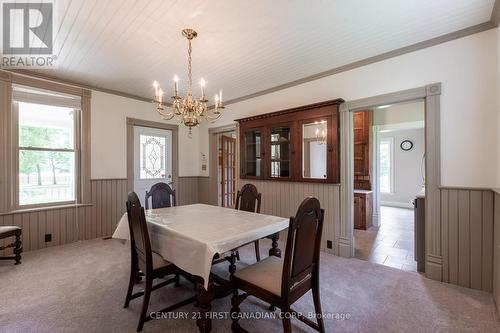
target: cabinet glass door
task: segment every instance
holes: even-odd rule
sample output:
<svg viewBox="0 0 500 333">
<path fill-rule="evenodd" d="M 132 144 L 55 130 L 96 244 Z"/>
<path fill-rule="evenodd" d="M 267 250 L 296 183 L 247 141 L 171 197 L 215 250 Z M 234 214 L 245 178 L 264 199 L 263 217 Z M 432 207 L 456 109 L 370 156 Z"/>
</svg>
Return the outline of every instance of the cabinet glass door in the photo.
<svg viewBox="0 0 500 333">
<path fill-rule="evenodd" d="M 290 127 L 275 127 L 271 129 L 270 137 L 271 153 L 271 160 L 270 177 L 275 178 L 289 178 L 291 175 L 290 164 L 291 166 L 291 131 Z"/>
<path fill-rule="evenodd" d="M 308 123 L 304 123 L 302 127 L 302 177 L 309 179 L 327 179 L 327 162 L 328 154 L 327 149 L 328 143 L 327 120 L 321 120 Z"/>
<path fill-rule="evenodd" d="M 245 132 L 244 139 L 244 151 L 245 155 L 243 168 L 243 172 L 244 176 L 255 177 L 261 177 L 261 131 L 258 129 L 254 130 L 250 130 Z"/>
</svg>

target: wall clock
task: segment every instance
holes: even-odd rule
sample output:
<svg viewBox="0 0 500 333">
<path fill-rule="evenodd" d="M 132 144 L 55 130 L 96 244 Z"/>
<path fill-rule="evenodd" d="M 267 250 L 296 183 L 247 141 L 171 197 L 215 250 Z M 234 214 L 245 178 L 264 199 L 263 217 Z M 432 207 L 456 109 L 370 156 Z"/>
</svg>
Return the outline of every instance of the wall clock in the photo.
<svg viewBox="0 0 500 333">
<path fill-rule="evenodd" d="M 414 146 L 412 141 L 410 140 L 403 140 L 400 145 L 400 148 L 404 151 L 410 151 L 413 147 Z"/>
</svg>

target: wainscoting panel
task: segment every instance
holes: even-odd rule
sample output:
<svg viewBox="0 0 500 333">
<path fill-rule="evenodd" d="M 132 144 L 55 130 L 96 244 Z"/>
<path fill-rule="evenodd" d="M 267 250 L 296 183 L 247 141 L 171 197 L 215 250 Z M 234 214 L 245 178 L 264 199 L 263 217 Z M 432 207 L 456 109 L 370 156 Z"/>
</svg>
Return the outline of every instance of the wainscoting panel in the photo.
<svg viewBox="0 0 500 333">
<path fill-rule="evenodd" d="M 179 177 L 179 183 L 176 188 L 177 202 L 178 205 L 187 205 L 197 203 L 199 202 L 198 197 L 199 197 L 198 188 L 198 181 L 199 177 L 195 176 L 190 177 Z"/>
<path fill-rule="evenodd" d="M 23 251 L 27 251 L 65 244 L 80 240 L 111 236 L 118 222 L 126 209 L 125 204 L 127 193 L 127 179 L 122 179 L 91 180 L 91 204 L 31 211 L 0 215 L 0 225 L 17 225 L 23 227 Z M 45 243 L 45 234 L 51 234 L 52 240 Z M 4 255 L 12 254 L 12 249 L 4 250 Z M 5 239 L 1 244 L 6 244 Z"/>
<path fill-rule="evenodd" d="M 117 224 L 126 210 L 125 203 L 127 199 L 127 179 L 103 179 L 101 180 L 91 180 L 91 187 L 92 210 L 84 216 L 82 221 L 79 221 L 79 224 L 85 231 L 83 239 L 89 239 L 101 237 L 111 236 L 115 229 Z"/>
<path fill-rule="evenodd" d="M 91 204 L 83 205 L 13 213 L 0 215 L 0 225 L 17 225 L 23 227 L 23 251 L 35 250 L 51 246 L 61 245 L 77 241 L 111 236 L 115 229 L 118 222 L 126 210 L 125 204 L 127 197 L 127 179 L 100 179 L 91 181 Z M 179 183 L 177 189 L 178 205 L 184 205 L 208 201 L 208 177 L 179 177 Z M 8 255 L 12 254 L 12 249 L 0 251 L 0 255 Z M 53 239 L 49 242 L 45 242 L 45 234 L 51 234 Z M 6 244 L 11 240 L 0 240 L 1 246 Z M 199 192 L 200 187 L 204 189 L 203 194 Z"/>
<path fill-rule="evenodd" d="M 198 199 L 200 203 L 209 204 L 210 204 L 210 177 L 198 177 L 198 191 L 199 195 Z"/>
<path fill-rule="evenodd" d="M 301 202 L 308 196 L 317 197 L 325 211 L 322 247 L 323 251 L 336 254 L 338 253 L 338 243 L 340 220 L 340 188 L 338 185 L 307 183 L 300 183 L 273 181 L 260 181 L 244 179 L 239 181 L 238 186 L 248 183 L 254 184 L 262 195 L 262 200 L 261 213 L 268 214 L 287 218 L 294 216 Z M 333 249 L 327 249 L 327 240 L 333 241 Z"/>
<path fill-rule="evenodd" d="M 21 212 L 0 216 L 0 225 L 4 226 L 11 225 L 21 226 L 23 230 L 22 242 L 23 240 L 23 251 L 27 251 L 74 242 L 79 239 L 78 231 L 76 207 L 64 207 L 55 209 L 41 210 L 29 212 Z M 52 238 L 51 242 L 45 242 L 45 234 L 51 234 Z M 4 250 L 1 255 L 12 255 L 12 249 Z M 2 245 L 12 242 L 10 238 L 9 240 L 2 240 Z M 80 211 L 91 207 L 80 207 Z"/>
<path fill-rule="evenodd" d="M 496 189 L 494 196 L 494 243 L 493 250 L 494 248 L 493 260 L 494 262 L 493 267 L 493 296 L 495 300 L 499 317 L 500 317 L 500 189 Z"/>
<path fill-rule="evenodd" d="M 493 230 L 494 194 L 491 190 L 443 188 L 441 192 L 441 214 L 443 266 L 443 281 L 470 288 L 492 292 L 493 260 Z"/>
</svg>

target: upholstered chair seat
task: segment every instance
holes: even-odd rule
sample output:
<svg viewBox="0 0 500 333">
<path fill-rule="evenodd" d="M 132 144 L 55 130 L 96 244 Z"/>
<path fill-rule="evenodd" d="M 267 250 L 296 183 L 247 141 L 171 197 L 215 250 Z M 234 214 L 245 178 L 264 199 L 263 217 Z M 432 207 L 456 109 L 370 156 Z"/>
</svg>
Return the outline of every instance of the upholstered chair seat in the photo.
<svg viewBox="0 0 500 333">
<path fill-rule="evenodd" d="M 0 234 L 5 234 L 21 230 L 21 228 L 17 226 L 0 226 Z"/>
<path fill-rule="evenodd" d="M 274 256 L 270 256 L 252 265 L 236 271 L 234 275 L 239 279 L 268 291 L 277 296 L 281 296 L 281 287 L 283 267 L 283 259 Z"/>
<path fill-rule="evenodd" d="M 13 248 L 13 255 L 9 256 L 0 256 L 0 260 L 14 260 L 16 265 L 21 264 L 22 242 L 21 238 L 22 234 L 22 228 L 18 226 L 0 226 L 0 239 L 5 239 L 13 237 L 15 238 L 14 241 L 4 246 L 0 246 L 0 251 L 7 250 L 5 249 Z"/>
<path fill-rule="evenodd" d="M 316 198 L 308 197 L 300 205 L 295 216 L 290 218 L 285 256 L 283 260 L 277 256 L 270 256 L 252 265 L 236 271 L 230 276 L 233 284 L 233 296 L 231 302 L 231 311 L 230 316 L 233 321 L 231 327 L 232 332 L 248 332 L 239 325 L 240 316 L 240 305 L 250 294 L 270 304 L 272 310 L 276 307 L 281 308 L 284 333 L 292 333 L 291 318 L 296 318 L 321 333 L 325 333 L 325 329 L 321 309 L 319 279 L 319 269 L 320 253 L 324 212 Z M 316 320 L 314 321 L 292 309 L 292 305 L 310 290 L 312 293 Z M 244 292 L 240 296 L 239 289 Z"/>
</svg>

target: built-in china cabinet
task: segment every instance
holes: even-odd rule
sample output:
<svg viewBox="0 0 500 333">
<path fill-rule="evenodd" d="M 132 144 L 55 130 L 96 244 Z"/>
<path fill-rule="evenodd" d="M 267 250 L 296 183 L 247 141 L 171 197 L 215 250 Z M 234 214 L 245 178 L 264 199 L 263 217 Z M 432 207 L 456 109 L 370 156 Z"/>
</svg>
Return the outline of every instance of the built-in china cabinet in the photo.
<svg viewBox="0 0 500 333">
<path fill-rule="evenodd" d="M 257 179 L 283 181 L 313 182 L 328 183 L 339 183 L 340 179 L 339 154 L 340 145 L 339 138 L 339 105 L 344 102 L 341 98 L 331 101 L 323 102 L 240 119 L 238 119 L 240 136 L 240 179 Z"/>
</svg>

